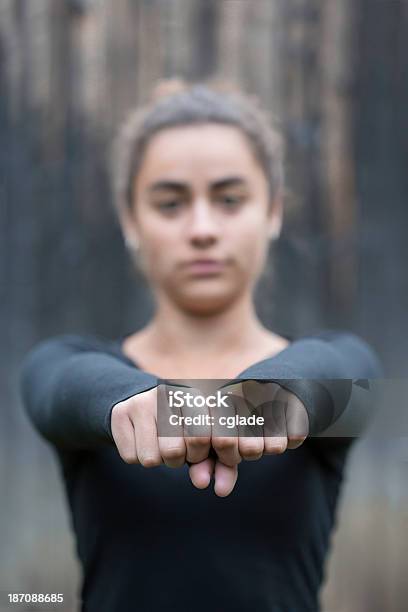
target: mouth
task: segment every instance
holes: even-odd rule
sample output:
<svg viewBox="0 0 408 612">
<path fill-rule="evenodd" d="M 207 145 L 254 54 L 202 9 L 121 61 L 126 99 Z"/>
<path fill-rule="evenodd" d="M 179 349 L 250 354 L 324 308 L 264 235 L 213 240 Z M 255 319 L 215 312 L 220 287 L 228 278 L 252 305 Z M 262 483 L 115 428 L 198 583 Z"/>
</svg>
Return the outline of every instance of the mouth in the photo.
<svg viewBox="0 0 408 612">
<path fill-rule="evenodd" d="M 221 274 L 225 268 L 226 262 L 222 260 L 206 259 L 203 258 L 191 261 L 185 263 L 185 267 L 187 271 L 190 275 L 199 276 L 212 276 Z"/>
</svg>

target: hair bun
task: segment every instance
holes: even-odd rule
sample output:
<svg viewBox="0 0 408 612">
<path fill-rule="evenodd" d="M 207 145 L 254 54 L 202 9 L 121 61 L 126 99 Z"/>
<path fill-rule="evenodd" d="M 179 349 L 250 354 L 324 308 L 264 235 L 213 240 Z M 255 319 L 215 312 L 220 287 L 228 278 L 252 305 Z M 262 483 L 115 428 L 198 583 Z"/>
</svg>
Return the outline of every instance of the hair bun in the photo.
<svg viewBox="0 0 408 612">
<path fill-rule="evenodd" d="M 157 81 L 151 92 L 151 100 L 154 102 L 158 100 L 167 96 L 172 95 L 183 91 L 188 88 L 188 83 L 181 77 L 173 77 L 171 78 L 167 78 Z"/>
</svg>

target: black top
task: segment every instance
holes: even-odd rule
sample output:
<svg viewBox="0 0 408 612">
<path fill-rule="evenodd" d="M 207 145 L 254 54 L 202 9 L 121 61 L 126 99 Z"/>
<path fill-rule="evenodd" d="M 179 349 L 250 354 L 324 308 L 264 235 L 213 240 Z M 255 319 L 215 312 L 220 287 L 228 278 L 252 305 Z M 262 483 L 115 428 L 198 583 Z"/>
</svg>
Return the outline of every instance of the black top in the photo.
<svg viewBox="0 0 408 612">
<path fill-rule="evenodd" d="M 23 403 L 37 430 L 52 444 L 60 463 L 77 543 L 77 551 L 83 569 L 82 612 L 154 612 L 169 611 L 300 612 L 317 611 L 319 590 L 324 577 L 324 562 L 336 516 L 335 512 L 346 458 L 354 437 L 308 437 L 300 447 L 280 454 L 240 464 L 238 480 L 233 492 L 226 498 L 218 498 L 211 487 L 199 491 L 190 482 L 187 466 L 173 470 L 164 465 L 153 468 L 126 464 L 117 451 L 110 428 L 111 409 L 117 403 L 157 385 L 157 376 L 139 369 L 121 350 L 121 339 L 114 341 L 91 335 L 66 334 L 42 341 L 27 354 L 21 367 L 20 378 Z M 312 429 L 318 432 L 340 418 L 350 394 L 351 380 L 377 378 L 382 375 L 381 365 L 372 349 L 354 334 L 328 330 L 300 337 L 274 357 L 260 361 L 240 373 L 237 379 L 247 378 L 275 380 L 298 395 L 306 406 Z M 344 379 L 338 387 L 327 379 Z"/>
</svg>

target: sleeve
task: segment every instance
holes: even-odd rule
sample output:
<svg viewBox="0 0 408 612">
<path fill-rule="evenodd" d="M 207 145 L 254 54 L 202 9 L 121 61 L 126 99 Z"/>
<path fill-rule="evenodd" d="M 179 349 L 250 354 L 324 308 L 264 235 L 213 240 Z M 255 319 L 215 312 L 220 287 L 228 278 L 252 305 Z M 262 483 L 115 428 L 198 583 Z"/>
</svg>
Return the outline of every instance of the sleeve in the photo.
<svg viewBox="0 0 408 612">
<path fill-rule="evenodd" d="M 115 404 L 137 394 L 155 387 L 158 383 L 156 377 L 140 370 L 124 361 L 117 355 L 109 351 L 107 342 L 91 336 L 65 334 L 46 339 L 33 347 L 26 355 L 20 367 L 19 376 L 20 389 L 24 408 L 35 427 L 44 438 L 58 447 L 68 449 L 89 449 L 114 444 L 110 423 L 111 410 Z"/>
<path fill-rule="evenodd" d="M 309 435 L 321 434 L 335 423 L 342 425 L 340 418 L 350 403 L 354 388 L 369 390 L 370 386 L 368 379 L 375 379 L 383 376 L 381 363 L 373 350 L 364 340 L 352 333 L 334 330 L 321 330 L 298 339 L 274 357 L 257 362 L 238 374 L 234 382 L 242 380 L 255 379 L 261 382 L 276 382 L 297 396 L 305 406 L 309 419 Z M 348 436 L 353 429 L 352 423 L 348 417 L 347 430 L 338 426 L 337 435 Z M 353 410 L 364 412 L 361 402 L 353 402 Z M 361 428 L 361 414 L 354 414 Z"/>
</svg>

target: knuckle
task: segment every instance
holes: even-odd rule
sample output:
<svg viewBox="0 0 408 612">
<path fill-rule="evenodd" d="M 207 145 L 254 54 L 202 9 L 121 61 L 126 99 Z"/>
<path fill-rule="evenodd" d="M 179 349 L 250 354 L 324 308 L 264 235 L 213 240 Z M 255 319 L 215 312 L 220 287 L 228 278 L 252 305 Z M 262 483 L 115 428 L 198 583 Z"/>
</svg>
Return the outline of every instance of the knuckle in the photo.
<svg viewBox="0 0 408 612">
<path fill-rule="evenodd" d="M 140 458 L 140 462 L 145 468 L 155 467 L 161 464 L 161 458 L 155 455 L 151 455 L 145 454 L 147 455 L 142 455 Z"/>
<path fill-rule="evenodd" d="M 193 436 L 195 437 L 191 437 L 186 440 L 187 444 L 192 448 L 201 449 L 206 446 L 210 444 L 211 440 L 210 436 L 201 436 L 197 437 Z"/>
<path fill-rule="evenodd" d="M 287 441 L 281 440 L 275 440 L 277 441 L 270 442 L 266 445 L 269 453 L 280 454 L 284 452 L 286 450 L 287 446 Z"/>
<path fill-rule="evenodd" d="M 255 457 L 262 453 L 263 447 L 260 441 L 254 440 L 250 440 L 241 443 L 239 448 L 240 454 L 246 457 Z"/>
<path fill-rule="evenodd" d="M 224 450 L 229 450 L 233 449 L 236 445 L 236 439 L 232 437 L 217 437 L 213 439 L 213 445 L 216 449 L 221 451 Z"/>
<path fill-rule="evenodd" d="M 262 453 L 261 452 L 259 449 L 255 450 L 251 449 L 253 450 L 243 452 L 243 457 L 246 459 L 258 458 Z"/>
<path fill-rule="evenodd" d="M 166 459 L 173 460 L 183 459 L 185 453 L 184 449 L 180 446 L 181 447 L 172 447 L 165 449 L 162 454 Z"/>
<path fill-rule="evenodd" d="M 112 410 L 111 416 L 111 420 L 119 423 L 124 422 L 127 418 L 127 406 L 122 402 L 115 405 Z"/>
<path fill-rule="evenodd" d="M 293 448 L 297 448 L 298 447 L 305 441 L 306 437 L 302 436 L 303 437 L 298 437 L 294 436 L 290 438 L 289 438 L 287 447 L 291 449 Z"/>
<path fill-rule="evenodd" d="M 130 464 L 134 464 L 138 462 L 137 458 L 135 454 L 129 451 L 121 451 L 120 454 L 121 457 L 125 463 Z"/>
</svg>

